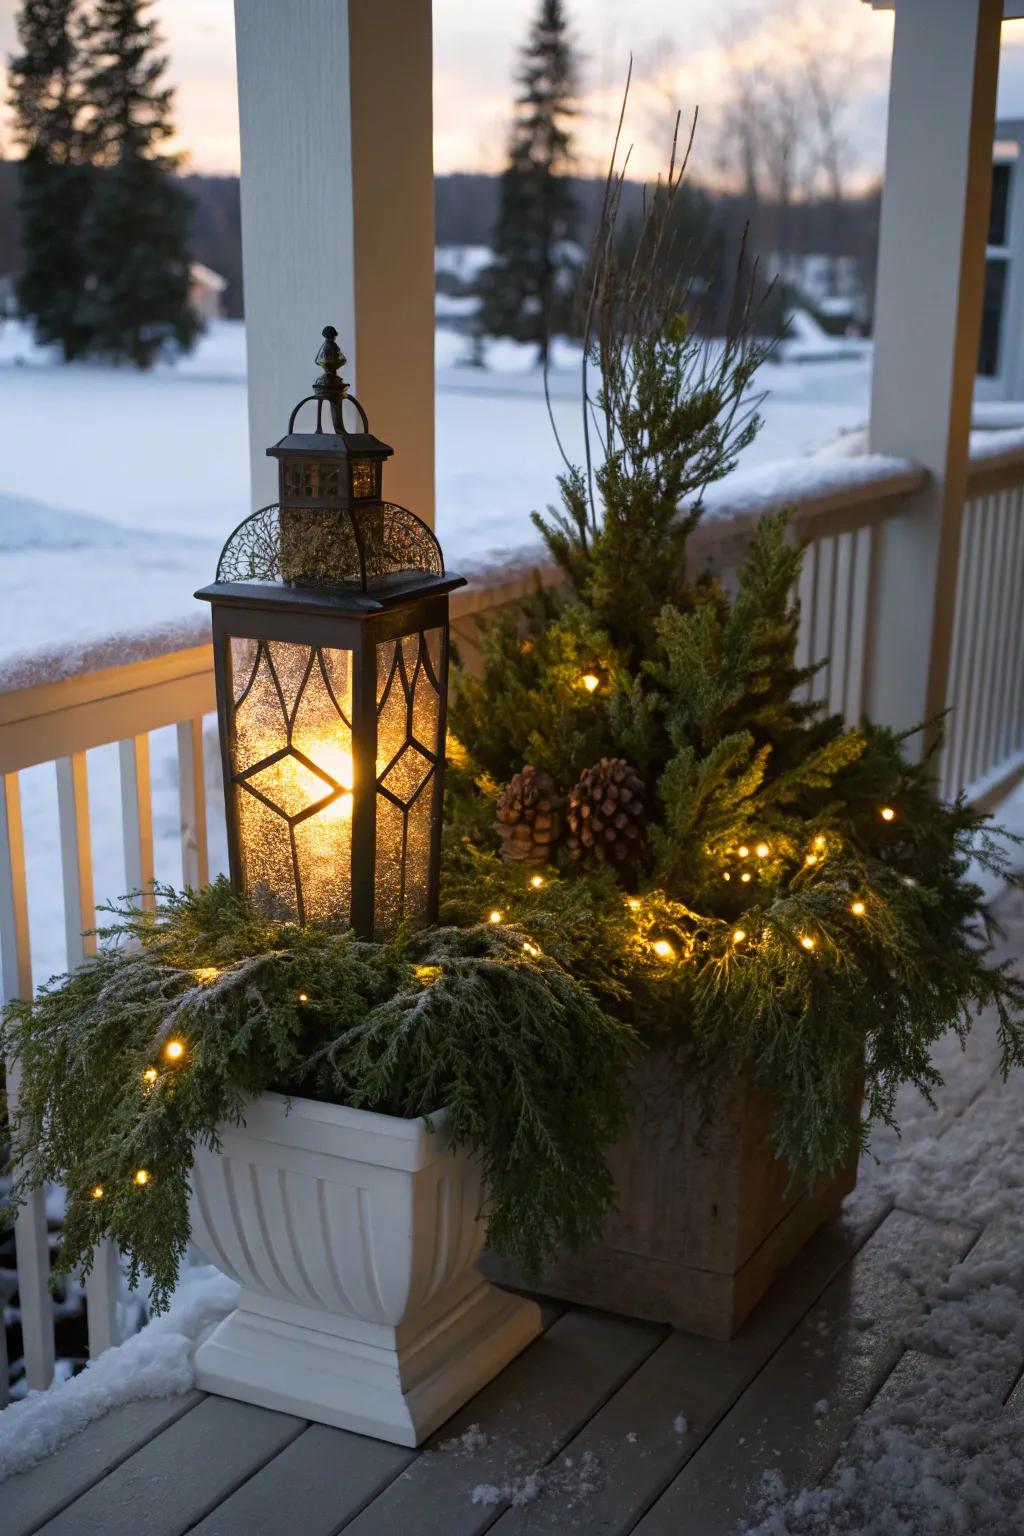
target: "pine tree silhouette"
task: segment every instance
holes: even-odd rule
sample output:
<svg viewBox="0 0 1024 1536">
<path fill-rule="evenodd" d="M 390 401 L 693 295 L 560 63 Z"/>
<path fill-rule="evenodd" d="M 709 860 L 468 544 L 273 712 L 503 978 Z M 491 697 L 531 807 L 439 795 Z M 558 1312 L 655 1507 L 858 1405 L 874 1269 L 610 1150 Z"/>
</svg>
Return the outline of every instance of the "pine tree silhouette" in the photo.
<svg viewBox="0 0 1024 1536">
<path fill-rule="evenodd" d="M 44 344 L 60 344 L 68 361 L 88 350 L 89 328 L 82 309 L 86 270 L 82 239 L 92 177 L 85 159 L 82 132 L 82 77 L 76 41 L 76 0 L 24 0 L 16 22 L 20 52 L 10 60 L 9 75 L 16 141 L 25 153 L 18 167 L 18 199 L 22 222 L 22 265 L 15 284 L 20 313 L 31 322 L 37 339 Z"/>
<path fill-rule="evenodd" d="M 562 0 L 542 0 L 523 54 L 508 166 L 502 177 L 499 212 L 494 234 L 494 261 L 479 278 L 480 324 L 487 333 L 537 344 L 540 362 L 547 361 L 551 335 L 572 328 L 578 258 L 572 239 L 577 218 L 567 174 L 572 160 L 569 125 L 574 114 L 575 67 Z"/>
<path fill-rule="evenodd" d="M 188 198 L 170 177 L 176 161 L 162 147 L 173 132 L 171 113 L 173 91 L 160 83 L 166 67 L 155 23 L 145 15 L 153 0 L 99 0 L 82 26 L 85 67 L 83 88 L 87 110 L 86 146 L 96 171 L 85 245 L 88 281 L 85 310 L 93 350 L 116 361 L 130 361 L 144 368 L 169 347 L 188 350 L 202 327 L 188 303 L 187 241 L 190 210 Z"/>
</svg>

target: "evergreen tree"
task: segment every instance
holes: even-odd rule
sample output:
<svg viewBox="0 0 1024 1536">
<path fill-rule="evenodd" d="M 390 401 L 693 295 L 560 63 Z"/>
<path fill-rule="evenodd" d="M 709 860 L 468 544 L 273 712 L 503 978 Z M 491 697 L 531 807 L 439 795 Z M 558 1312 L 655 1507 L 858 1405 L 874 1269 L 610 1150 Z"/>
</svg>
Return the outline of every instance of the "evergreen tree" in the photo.
<svg viewBox="0 0 1024 1536">
<path fill-rule="evenodd" d="M 145 15 L 153 0 L 99 0 L 83 28 L 86 71 L 84 89 L 88 107 L 87 147 L 97 171 L 86 241 L 89 280 L 86 310 L 94 350 L 116 361 L 129 360 L 143 368 L 170 345 L 188 350 L 200 330 L 199 320 L 189 307 L 187 241 L 190 207 L 186 194 L 170 179 L 175 162 L 163 147 L 174 131 L 171 118 L 172 90 L 160 83 L 166 67 L 155 23 Z"/>
<path fill-rule="evenodd" d="M 10 59 L 9 72 L 16 141 L 25 153 L 19 165 L 19 204 L 22 220 L 23 265 L 16 281 L 20 312 L 32 322 L 37 339 L 44 344 L 60 344 L 68 361 L 85 352 L 90 339 L 81 301 L 87 275 L 81 237 L 90 193 L 90 171 L 84 160 L 81 126 L 82 94 L 75 30 L 77 0 L 24 0 L 16 22 L 20 53 Z"/>
<path fill-rule="evenodd" d="M 572 328 L 578 262 L 572 240 L 577 216 L 567 177 L 571 156 L 569 121 L 574 114 L 574 65 L 562 0 L 542 0 L 523 56 L 508 168 L 502 178 L 499 212 L 494 235 L 494 261 L 480 278 L 481 324 L 485 332 L 537 344 L 541 362 L 546 361 L 552 333 Z"/>
</svg>

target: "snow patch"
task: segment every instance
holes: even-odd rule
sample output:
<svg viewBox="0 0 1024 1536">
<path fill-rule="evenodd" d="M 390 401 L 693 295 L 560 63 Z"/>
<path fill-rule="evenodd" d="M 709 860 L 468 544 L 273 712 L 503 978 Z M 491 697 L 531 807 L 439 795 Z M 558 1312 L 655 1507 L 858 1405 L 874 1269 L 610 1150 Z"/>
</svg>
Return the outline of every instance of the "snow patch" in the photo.
<svg viewBox="0 0 1024 1536">
<path fill-rule="evenodd" d="M 155 1319 L 128 1341 L 104 1353 L 76 1377 L 54 1385 L 45 1392 L 33 1392 L 0 1412 L 0 1482 L 54 1453 L 79 1431 L 114 1408 L 139 1399 L 168 1397 L 184 1393 L 194 1385 L 193 1355 L 201 1336 L 235 1306 L 239 1287 L 210 1265 L 186 1271 L 168 1312 Z"/>
</svg>

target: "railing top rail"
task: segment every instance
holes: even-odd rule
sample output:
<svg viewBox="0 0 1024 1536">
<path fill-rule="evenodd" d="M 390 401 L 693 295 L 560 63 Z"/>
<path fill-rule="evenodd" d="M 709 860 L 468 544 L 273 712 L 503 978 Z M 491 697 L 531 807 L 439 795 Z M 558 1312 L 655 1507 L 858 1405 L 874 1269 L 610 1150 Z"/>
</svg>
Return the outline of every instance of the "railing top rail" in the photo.
<svg viewBox="0 0 1024 1536">
<path fill-rule="evenodd" d="M 968 479 L 968 499 L 974 499 L 1016 486 L 1024 485 L 1024 429 L 998 431 L 976 431 L 971 434 Z"/>
<path fill-rule="evenodd" d="M 902 497 L 922 486 L 926 472 L 910 461 L 877 455 L 789 458 L 733 473 L 706 491 L 704 519 L 692 537 L 694 559 L 727 561 L 740 555 L 757 520 L 766 513 L 791 508 L 798 537 L 825 537 L 877 523 L 897 510 Z M 120 633 L 100 640 L 21 653 L 0 663 L 0 738 L 18 723 L 46 714 L 210 670 L 208 615 L 199 613 L 150 628 Z M 557 579 L 536 542 L 463 567 L 470 584 L 452 596 L 454 621 L 522 597 L 539 579 L 545 583 Z M 983 495 L 1012 483 L 1024 484 L 1024 430 L 973 434 L 969 496 Z M 11 754 L 0 747 L 0 763 L 10 772 Z M 31 753 L 30 761 L 45 760 Z"/>
</svg>

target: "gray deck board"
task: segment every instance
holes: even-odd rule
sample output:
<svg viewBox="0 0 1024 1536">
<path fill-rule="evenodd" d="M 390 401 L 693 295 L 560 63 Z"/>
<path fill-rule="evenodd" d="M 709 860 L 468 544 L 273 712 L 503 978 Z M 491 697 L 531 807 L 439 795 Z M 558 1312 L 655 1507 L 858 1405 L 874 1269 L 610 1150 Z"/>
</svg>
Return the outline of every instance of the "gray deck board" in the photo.
<svg viewBox="0 0 1024 1536">
<path fill-rule="evenodd" d="M 304 1430 L 304 1420 L 223 1398 L 207 1397 L 42 1527 L 45 1536 L 181 1536 Z"/>
<path fill-rule="evenodd" d="M 419 1457 L 362 1514 L 344 1528 L 347 1536 L 404 1536 L 419 1533 L 441 1536 L 476 1536 L 493 1523 L 507 1502 L 473 1503 L 473 1489 L 521 1481 L 549 1459 L 665 1339 L 667 1329 L 571 1308 L 538 1340 L 436 1434 Z M 478 1438 L 468 1455 L 458 1447 L 459 1439 L 475 1428 Z"/>
<path fill-rule="evenodd" d="M 920 1312 L 922 1287 L 942 1279 L 967 1251 L 977 1235 L 972 1230 L 894 1210 L 850 1266 L 844 1269 L 751 1386 L 636 1528 L 638 1536 L 724 1536 L 732 1536 L 741 1520 L 755 1513 L 764 1471 L 775 1470 L 794 1489 L 817 1482 L 831 1465 L 856 1416 L 867 1406 L 902 1354 L 904 1333 Z"/>
<path fill-rule="evenodd" d="M 505 1512 L 493 1529 L 493 1536 L 617 1536 L 626 1533 L 684 1465 L 832 1281 L 883 1220 L 889 1207 L 881 1203 L 861 1208 L 857 1222 L 840 1220 L 829 1224 L 818 1233 L 784 1277 L 777 1282 L 736 1338 L 727 1343 L 679 1333 L 671 1334 L 577 1435 L 551 1466 L 556 1485 L 573 1488 L 573 1471 L 589 1453 L 601 1463 L 592 1495 L 542 1500 Z M 681 1414 L 687 1428 L 676 1425 Z"/>
<path fill-rule="evenodd" d="M 132 1402 L 114 1410 L 87 1427 L 56 1454 L 5 1483 L 0 1491 L 0 1536 L 30 1536 L 49 1519 L 204 1399 L 200 1393 L 191 1392 L 170 1398 Z"/>
<path fill-rule="evenodd" d="M 316 1424 L 310 1426 L 194 1528 L 194 1536 L 282 1536 L 293 1531 L 304 1536 L 332 1536 L 398 1475 L 415 1457 L 417 1452 Z"/>
</svg>

